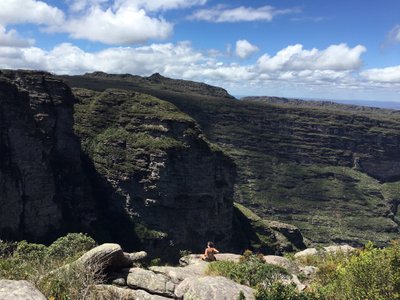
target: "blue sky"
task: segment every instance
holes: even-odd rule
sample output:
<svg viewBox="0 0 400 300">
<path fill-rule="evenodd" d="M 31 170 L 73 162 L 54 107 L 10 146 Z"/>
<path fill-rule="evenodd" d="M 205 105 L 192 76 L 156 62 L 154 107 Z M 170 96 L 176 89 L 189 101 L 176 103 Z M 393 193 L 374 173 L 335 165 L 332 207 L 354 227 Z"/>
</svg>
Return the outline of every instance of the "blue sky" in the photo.
<svg viewBox="0 0 400 300">
<path fill-rule="evenodd" d="M 147 76 L 157 72 L 169 77 L 201 81 L 224 87 L 233 95 L 268 95 L 303 98 L 376 100 L 375 101 L 400 101 L 400 0 L 365 1 L 357 0 L 338 1 L 296 0 L 265 1 L 169 0 L 2 0 L 0 11 L 0 68 L 42 69 L 58 74 L 81 74 L 98 70 L 111 73 L 128 73 Z"/>
</svg>

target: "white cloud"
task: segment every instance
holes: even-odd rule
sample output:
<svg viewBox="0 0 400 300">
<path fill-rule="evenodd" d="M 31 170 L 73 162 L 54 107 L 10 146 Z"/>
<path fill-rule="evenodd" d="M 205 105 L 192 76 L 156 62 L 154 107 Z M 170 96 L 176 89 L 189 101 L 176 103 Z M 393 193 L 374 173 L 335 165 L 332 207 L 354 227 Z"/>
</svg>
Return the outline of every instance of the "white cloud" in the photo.
<svg viewBox="0 0 400 300">
<path fill-rule="evenodd" d="M 42 1 L 30 0 L 1 0 L 0 19 L 0 24 L 4 25 L 13 24 L 26 23 L 30 23 L 48 25 L 52 25 L 61 24 L 64 20 L 64 13 L 60 9 L 51 6 Z"/>
<path fill-rule="evenodd" d="M 396 25 L 388 34 L 388 41 L 391 43 L 400 43 L 400 25 Z"/>
<path fill-rule="evenodd" d="M 343 64 L 337 69 L 333 69 L 335 65 L 319 62 L 317 58 L 324 57 L 321 53 L 330 53 L 325 50 L 300 50 L 311 52 L 309 56 L 299 56 L 305 60 L 316 58 L 316 65 L 312 66 L 309 62 L 305 63 L 306 68 L 301 69 L 299 64 L 290 59 L 290 64 L 283 64 L 273 70 L 260 68 L 259 62 L 253 64 L 231 63 L 232 57 L 217 56 L 213 53 L 196 51 L 189 42 L 161 43 L 138 47 L 112 47 L 96 52 L 89 52 L 68 43 L 61 44 L 48 51 L 35 47 L 0 47 L 0 68 L 43 69 L 58 74 L 81 74 L 86 72 L 101 71 L 112 73 L 127 73 L 147 76 L 153 73 L 158 72 L 169 77 L 200 81 L 230 89 L 232 93 L 243 94 L 275 94 L 298 97 L 304 96 L 305 91 L 313 91 L 308 97 L 322 95 L 340 97 L 345 97 L 350 90 L 366 99 L 384 93 L 391 93 L 393 99 L 400 91 L 400 66 L 384 69 L 385 73 L 369 70 L 360 73 L 355 67 L 358 63 L 348 63 L 345 69 Z M 277 53 L 288 51 L 289 46 Z M 334 49 L 336 45 L 332 45 L 329 49 Z M 347 49 L 351 51 L 357 47 Z M 328 64 L 332 69 L 326 68 Z"/>
<path fill-rule="evenodd" d="M 280 15 L 286 14 L 297 13 L 301 11 L 297 8 L 285 9 L 277 9 L 271 6 L 263 6 L 258 8 L 248 7 L 241 6 L 236 8 L 227 8 L 221 5 L 211 9 L 205 9 L 199 10 L 192 14 L 188 19 L 197 20 L 202 20 L 206 21 L 219 23 L 226 22 L 233 22 L 256 21 L 272 21 L 275 16 Z"/>
<path fill-rule="evenodd" d="M 27 47 L 33 45 L 34 41 L 35 40 L 25 40 L 20 37 L 16 30 L 12 29 L 8 31 L 0 23 L 0 47 Z"/>
<path fill-rule="evenodd" d="M 258 63 L 259 68 L 264 71 L 300 70 L 332 70 L 337 71 L 350 70 L 354 70 L 361 67 L 362 63 L 361 56 L 366 50 L 365 46 L 358 45 L 353 48 L 350 48 L 345 44 L 332 45 L 322 51 L 315 48 L 308 50 L 303 49 L 303 45 L 299 44 L 295 44 L 281 50 L 275 56 L 271 57 L 267 54 L 265 54 L 259 58 Z"/>
<path fill-rule="evenodd" d="M 151 11 L 165 10 L 191 7 L 197 5 L 203 5 L 208 1 L 206 0 L 162 0 L 164 1 L 156 0 L 119 0 L 120 2 L 124 2 L 133 4 L 137 6 L 145 9 Z"/>
<path fill-rule="evenodd" d="M 257 46 L 253 45 L 246 40 L 238 40 L 236 43 L 236 55 L 243 59 L 244 59 L 258 51 L 259 49 Z"/>
<path fill-rule="evenodd" d="M 162 0 L 164 1 L 156 0 L 114 0 L 112 7 L 117 8 L 126 5 L 134 6 L 138 8 L 142 8 L 148 11 L 154 11 L 167 10 L 172 9 L 185 8 L 197 5 L 204 5 L 208 0 Z M 109 3 L 109 0 L 67 0 L 71 10 L 76 12 L 78 11 L 82 11 L 94 6 L 108 6 L 105 4 Z"/>
<path fill-rule="evenodd" d="M 361 76 L 362 76 L 368 80 L 378 82 L 396 83 L 400 83 L 400 64 L 399 66 L 395 66 L 383 68 L 376 68 L 367 70 L 363 72 L 361 72 Z"/>
<path fill-rule="evenodd" d="M 101 42 L 107 44 L 117 44 L 126 45 L 136 43 L 144 42 L 150 39 L 164 39 L 171 35 L 173 29 L 173 25 L 162 19 L 154 18 L 147 15 L 145 10 L 139 9 L 133 5 L 124 4 L 114 9 L 109 7 L 104 9 L 99 6 L 92 6 L 84 15 L 70 19 L 61 27 L 52 30 L 57 31 L 68 32 L 74 38 Z"/>
</svg>

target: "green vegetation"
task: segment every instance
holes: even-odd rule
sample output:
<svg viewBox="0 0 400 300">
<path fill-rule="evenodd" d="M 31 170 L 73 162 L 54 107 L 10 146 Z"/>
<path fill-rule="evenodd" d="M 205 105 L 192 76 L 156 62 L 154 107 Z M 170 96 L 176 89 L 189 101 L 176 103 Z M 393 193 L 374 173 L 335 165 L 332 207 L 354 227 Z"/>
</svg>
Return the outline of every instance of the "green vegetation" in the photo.
<svg viewBox="0 0 400 300">
<path fill-rule="evenodd" d="M 256 300 L 373 300 L 400 299 L 400 243 L 394 242 L 389 246 L 383 249 L 375 248 L 372 243 L 368 243 L 364 248 L 350 253 L 339 252 L 335 253 L 322 252 L 318 255 L 303 258 L 296 262 L 301 265 L 312 265 L 318 268 L 315 278 L 309 279 L 304 278 L 308 286 L 304 291 L 300 292 L 295 285 L 285 282 L 286 271 L 277 267 L 263 263 L 263 258 L 247 252 L 239 263 L 228 261 L 219 261 L 209 264 L 208 274 L 225 276 L 239 283 L 248 285 L 256 289 Z"/>
<path fill-rule="evenodd" d="M 217 275 L 224 276 L 235 281 L 236 282 L 253 287 L 262 284 L 268 285 L 277 280 L 288 275 L 286 270 L 278 266 L 270 265 L 265 263 L 261 254 L 261 256 L 253 254 L 247 250 L 239 263 L 236 263 L 232 261 L 218 261 L 210 263 L 207 272 L 210 275 Z"/>
<path fill-rule="evenodd" d="M 400 299 L 400 246 L 398 242 L 394 242 L 392 245 L 384 249 L 374 248 L 372 243 L 367 244 L 364 249 L 343 259 L 333 259 L 330 257 L 322 259 L 319 265 L 320 268 L 317 274 L 317 280 L 312 287 L 316 291 L 322 295 L 327 299 L 342 300 L 352 299 L 359 300 L 367 299 L 371 300 Z"/>
<path fill-rule="evenodd" d="M 98 283 L 102 280 L 101 275 L 90 272 L 82 267 L 77 265 L 64 266 L 74 261 L 85 252 L 89 250 L 95 246 L 95 242 L 92 238 L 80 233 L 71 233 L 58 239 L 54 243 L 47 247 L 45 245 L 29 243 L 25 241 L 11 243 L 0 241 L 0 278 L 15 280 L 27 280 L 34 284 L 48 299 L 67 300 L 81 299 L 83 295 L 88 294 L 90 285 Z"/>
</svg>

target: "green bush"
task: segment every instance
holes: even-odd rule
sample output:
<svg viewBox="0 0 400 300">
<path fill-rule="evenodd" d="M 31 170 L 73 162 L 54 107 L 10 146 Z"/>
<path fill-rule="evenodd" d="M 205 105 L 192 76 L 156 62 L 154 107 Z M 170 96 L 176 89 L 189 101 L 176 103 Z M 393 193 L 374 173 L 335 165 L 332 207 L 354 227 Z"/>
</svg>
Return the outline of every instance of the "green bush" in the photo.
<svg viewBox="0 0 400 300">
<path fill-rule="evenodd" d="M 339 261 L 336 265 L 332 265 L 329 272 L 324 271 L 321 279 L 321 272 L 317 273 L 319 281 L 312 287 L 327 299 L 344 300 L 352 299 L 359 300 L 369 299 L 368 300 L 400 299 L 400 247 L 398 243 L 393 243 L 391 246 L 384 249 L 378 249 L 373 247 L 372 243 L 368 243 L 364 250 L 356 252 L 345 260 Z"/>
<path fill-rule="evenodd" d="M 65 259 L 73 257 L 84 252 L 88 251 L 96 246 L 96 242 L 90 237 L 85 234 L 81 233 L 70 233 L 65 236 L 61 237 L 51 244 L 48 248 L 48 253 L 50 257 L 60 259 Z"/>
<path fill-rule="evenodd" d="M 14 254 L 15 256 L 21 260 L 34 261 L 41 263 L 44 261 L 47 255 L 47 248 L 45 245 L 39 244 L 29 243 L 25 241 L 22 241 L 18 243 L 17 248 Z"/>
<path fill-rule="evenodd" d="M 49 247 L 39 244 L 35 244 L 24 241 L 16 243 L 8 243 L 0 241 L 0 278 L 15 280 L 28 280 L 40 289 L 44 295 L 51 299 L 59 299 L 63 300 L 76 299 L 84 299 L 89 293 L 89 286 L 98 283 L 101 279 L 97 273 L 93 270 L 87 270 L 75 265 L 68 267 L 65 266 L 83 252 L 95 247 L 95 243 L 93 239 L 83 234 L 72 233 L 60 238 Z"/>
<path fill-rule="evenodd" d="M 210 263 L 207 272 L 208 274 L 225 276 L 239 283 L 254 287 L 262 283 L 267 285 L 272 283 L 288 274 L 286 270 L 278 266 L 266 264 L 261 256 L 251 254 L 242 257 L 241 261 L 237 263 L 230 261 L 218 261 Z"/>
<path fill-rule="evenodd" d="M 267 286 L 259 286 L 255 294 L 255 299 L 258 300 L 317 300 L 318 298 L 310 294 L 299 292 L 294 284 L 289 285 L 285 285 L 279 282 L 277 282 Z"/>
</svg>

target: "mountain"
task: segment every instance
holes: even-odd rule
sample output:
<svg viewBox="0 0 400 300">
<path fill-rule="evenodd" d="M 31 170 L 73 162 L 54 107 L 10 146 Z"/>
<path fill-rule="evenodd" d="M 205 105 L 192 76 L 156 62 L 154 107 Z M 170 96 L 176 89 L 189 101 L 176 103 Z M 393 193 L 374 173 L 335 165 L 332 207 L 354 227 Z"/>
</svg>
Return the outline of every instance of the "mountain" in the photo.
<svg viewBox="0 0 400 300">
<path fill-rule="evenodd" d="M 236 100 L 221 89 L 188 82 L 180 80 L 175 82 L 158 74 L 147 77 L 96 73 L 80 76 L 61 76 L 72 87 L 89 89 L 101 92 L 109 88 L 116 88 L 149 94 L 171 103 L 198 123 L 206 138 L 220 147 L 236 163 L 238 176 L 234 188 L 235 200 L 263 217 L 296 225 L 312 243 L 346 242 L 359 245 L 370 239 L 383 245 L 399 235 L 400 171 L 400 113 L 392 110 L 361 108 L 343 105 L 319 105 L 297 104 L 290 101 L 262 101 L 258 99 Z M 188 88 L 194 84 L 196 89 Z M 154 76 L 158 79 L 153 83 Z"/>
<path fill-rule="evenodd" d="M 304 248 L 303 237 L 295 226 L 264 220 L 244 207 L 233 203 L 237 175 L 235 162 L 220 147 L 208 140 L 198 123 L 171 103 L 133 89 L 119 88 L 96 89 L 78 88 L 71 89 L 62 79 L 45 72 L 0 70 L 0 214 L 0 239 L 25 240 L 37 242 L 50 242 L 66 232 L 83 231 L 93 235 L 98 242 L 120 242 L 126 250 L 145 249 L 153 257 L 160 257 L 171 261 L 178 257 L 180 250 L 201 252 L 209 239 L 215 241 L 220 249 L 242 251 L 249 248 L 272 253 Z M 223 99 L 234 99 L 222 89 L 198 83 L 166 79 L 156 74 L 149 78 L 127 77 L 139 81 L 139 86 L 155 86 L 161 90 L 166 89 L 164 81 L 176 91 L 181 89 L 185 95 L 200 95 L 212 98 L 214 94 Z M 96 73 L 90 78 L 115 78 L 111 75 Z"/>
</svg>

